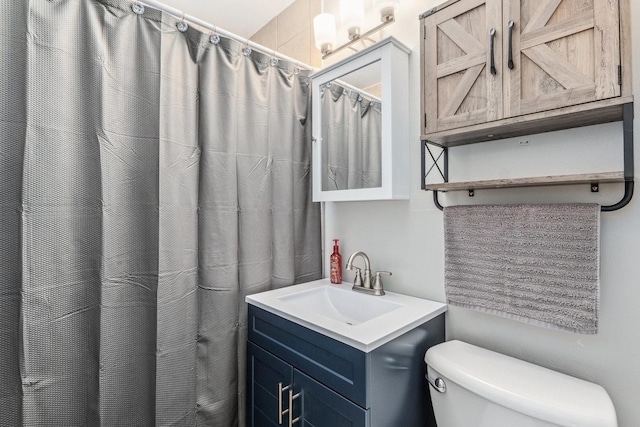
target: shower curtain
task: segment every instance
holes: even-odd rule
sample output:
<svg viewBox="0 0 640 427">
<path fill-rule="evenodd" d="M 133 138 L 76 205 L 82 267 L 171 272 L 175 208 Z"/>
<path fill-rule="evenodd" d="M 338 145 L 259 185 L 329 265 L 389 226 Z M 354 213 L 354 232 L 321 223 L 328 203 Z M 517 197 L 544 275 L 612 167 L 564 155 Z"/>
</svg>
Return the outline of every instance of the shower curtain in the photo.
<svg viewBox="0 0 640 427">
<path fill-rule="evenodd" d="M 245 295 L 321 277 L 320 208 L 310 201 L 310 110 L 308 73 L 249 49 L 238 42 L 199 31 L 159 11 L 124 0 L 31 0 L 0 2 L 0 352 L 0 427 L 32 426 L 228 426 L 244 424 L 246 310 Z"/>
<path fill-rule="evenodd" d="M 325 171 L 323 175 L 322 189 L 326 191 L 337 190 L 381 187 L 382 183 L 381 158 L 382 106 L 381 102 L 355 90 L 351 90 L 334 81 L 322 88 L 321 93 L 322 135 L 323 134 L 322 154 Z"/>
</svg>

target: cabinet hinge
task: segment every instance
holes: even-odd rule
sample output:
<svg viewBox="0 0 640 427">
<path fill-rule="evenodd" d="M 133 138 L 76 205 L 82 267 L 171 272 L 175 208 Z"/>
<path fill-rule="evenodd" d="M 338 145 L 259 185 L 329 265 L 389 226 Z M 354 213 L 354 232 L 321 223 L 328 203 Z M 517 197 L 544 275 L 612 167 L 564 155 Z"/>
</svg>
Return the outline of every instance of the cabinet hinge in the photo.
<svg viewBox="0 0 640 427">
<path fill-rule="evenodd" d="M 618 67 L 618 85 L 622 86 L 622 67 L 620 64 Z"/>
<path fill-rule="evenodd" d="M 424 123 L 423 127 L 426 128 L 427 124 L 427 115 L 425 112 L 424 117 Z"/>
<path fill-rule="evenodd" d="M 437 12 L 438 8 L 436 7 L 433 8 L 428 10 L 420 15 L 419 18 L 421 20 Z"/>
</svg>

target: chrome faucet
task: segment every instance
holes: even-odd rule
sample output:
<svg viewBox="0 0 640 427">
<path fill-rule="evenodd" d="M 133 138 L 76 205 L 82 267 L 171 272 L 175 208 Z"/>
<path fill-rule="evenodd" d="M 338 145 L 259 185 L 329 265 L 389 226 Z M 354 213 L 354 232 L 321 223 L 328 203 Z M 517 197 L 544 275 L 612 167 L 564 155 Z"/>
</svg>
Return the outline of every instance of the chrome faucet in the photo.
<svg viewBox="0 0 640 427">
<path fill-rule="evenodd" d="M 360 251 L 356 251 L 349 257 L 346 266 L 346 270 L 356 270 L 356 276 L 354 282 L 354 290 L 358 287 L 362 288 L 371 289 L 371 275 L 370 262 L 368 256 L 364 252 Z M 353 261 L 357 256 L 361 256 L 365 262 L 364 281 L 361 275 L 361 269 L 353 266 Z"/>
<path fill-rule="evenodd" d="M 385 294 L 382 284 L 381 274 L 391 275 L 390 272 L 383 271 L 377 272 L 374 282 L 372 287 L 371 278 L 370 262 L 368 257 L 363 251 L 356 251 L 348 259 L 346 266 L 346 269 L 351 270 L 356 270 L 356 275 L 354 281 L 353 290 L 369 293 L 377 296 L 381 296 Z M 365 263 L 364 278 L 362 277 L 360 268 L 353 266 L 353 261 L 358 256 L 362 257 Z"/>
</svg>

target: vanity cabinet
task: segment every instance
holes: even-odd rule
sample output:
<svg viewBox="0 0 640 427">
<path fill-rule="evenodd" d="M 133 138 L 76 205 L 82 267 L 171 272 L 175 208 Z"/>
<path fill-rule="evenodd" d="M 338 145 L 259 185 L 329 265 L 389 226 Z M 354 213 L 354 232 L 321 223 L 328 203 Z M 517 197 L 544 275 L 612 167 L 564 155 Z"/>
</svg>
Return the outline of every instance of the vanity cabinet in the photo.
<svg viewBox="0 0 640 427">
<path fill-rule="evenodd" d="M 628 10 L 627 0 L 452 0 L 422 14 L 422 87 L 423 139 L 448 146 L 618 120 L 622 120 L 622 105 L 632 101 L 630 80 Z"/>
<path fill-rule="evenodd" d="M 257 307 L 249 305 L 249 323 L 247 354 L 247 422 L 249 426 L 287 426 L 342 427 L 435 426 L 423 360 L 424 354 L 428 348 L 444 341 L 444 314 L 439 315 L 369 352 L 362 351 Z"/>
<path fill-rule="evenodd" d="M 249 341 L 248 346 L 248 359 L 250 382 L 251 386 L 249 397 L 252 403 L 249 407 L 250 420 L 248 425 L 259 426 L 274 426 L 295 424 L 302 425 L 309 423 L 314 426 L 324 425 L 333 426 L 359 426 L 363 427 L 367 425 L 367 411 L 300 371 L 284 361 Z M 290 418 L 289 409 L 292 405 L 296 408 Z M 304 395 L 304 401 L 299 400 Z"/>
</svg>

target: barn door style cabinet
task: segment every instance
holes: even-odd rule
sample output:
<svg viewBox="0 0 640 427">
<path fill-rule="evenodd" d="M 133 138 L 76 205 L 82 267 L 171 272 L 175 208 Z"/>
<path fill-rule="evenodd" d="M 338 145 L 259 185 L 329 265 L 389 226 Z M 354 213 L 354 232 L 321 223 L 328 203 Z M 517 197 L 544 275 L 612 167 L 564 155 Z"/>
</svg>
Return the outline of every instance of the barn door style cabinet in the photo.
<svg viewBox="0 0 640 427">
<path fill-rule="evenodd" d="M 468 190 L 471 197 L 476 189 L 579 184 L 589 184 L 593 193 L 599 191 L 599 183 L 617 182 L 624 183 L 624 195 L 618 203 L 601 207 L 601 211 L 613 211 L 626 206 L 633 195 L 634 186 L 633 141 L 633 99 L 631 83 L 630 38 L 630 0 L 451 0 L 421 15 L 422 33 L 422 189 L 433 191 L 435 207 L 443 209 L 438 200 L 438 191 Z M 448 147 L 618 121 L 623 125 L 623 171 L 497 179 L 484 181 L 450 182 L 448 175 Z M 445 183 L 427 184 L 426 177 L 435 168 L 441 175 Z M 442 150 L 437 158 L 431 150 L 431 146 Z M 437 163 L 440 156 L 444 157 L 442 169 Z"/>
<path fill-rule="evenodd" d="M 450 146 L 593 124 L 622 120 L 622 104 L 632 102 L 629 63 L 628 0 L 452 0 L 422 14 L 422 62 L 423 70 L 422 89 L 423 139 L 445 146 Z"/>
</svg>

